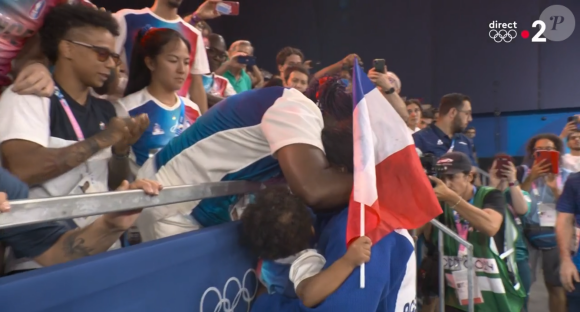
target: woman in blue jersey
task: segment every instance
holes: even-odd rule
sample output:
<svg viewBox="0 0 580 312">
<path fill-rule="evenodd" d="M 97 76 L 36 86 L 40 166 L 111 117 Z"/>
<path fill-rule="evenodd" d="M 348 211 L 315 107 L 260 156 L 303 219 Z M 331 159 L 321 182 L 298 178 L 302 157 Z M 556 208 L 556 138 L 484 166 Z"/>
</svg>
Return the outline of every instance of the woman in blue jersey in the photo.
<svg viewBox="0 0 580 312">
<path fill-rule="evenodd" d="M 120 112 L 132 116 L 144 113 L 148 114 L 150 121 L 150 126 L 136 143 L 132 147 L 132 158 L 137 166 L 133 168 L 134 172 L 153 154 L 168 143 L 171 139 L 180 134 L 200 116 L 199 107 L 188 99 L 177 95 L 189 73 L 191 45 L 180 33 L 172 29 L 146 27 L 139 32 L 136 39 L 136 44 L 132 52 L 128 81 L 124 96 L 119 102 L 118 108 L 126 112 Z"/>
</svg>

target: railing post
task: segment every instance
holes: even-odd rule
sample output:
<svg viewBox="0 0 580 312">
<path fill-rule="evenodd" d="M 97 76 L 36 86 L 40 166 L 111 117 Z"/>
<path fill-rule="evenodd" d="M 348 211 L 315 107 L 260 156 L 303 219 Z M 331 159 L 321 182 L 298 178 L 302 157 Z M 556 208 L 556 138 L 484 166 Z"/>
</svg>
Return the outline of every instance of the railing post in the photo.
<svg viewBox="0 0 580 312">
<path fill-rule="evenodd" d="M 438 233 L 438 239 L 439 261 L 439 312 L 445 312 L 445 275 L 443 258 L 444 256 L 444 245 L 443 241 L 444 239 L 444 235 L 443 231 L 439 230 Z"/>
<path fill-rule="evenodd" d="M 473 292 L 474 288 L 474 275 L 475 277 L 474 271 L 473 252 L 473 248 L 474 247 L 471 246 L 467 247 L 468 255 L 468 266 L 467 270 L 468 278 L 467 276 L 468 286 L 468 312 L 474 312 L 474 296 Z"/>
</svg>

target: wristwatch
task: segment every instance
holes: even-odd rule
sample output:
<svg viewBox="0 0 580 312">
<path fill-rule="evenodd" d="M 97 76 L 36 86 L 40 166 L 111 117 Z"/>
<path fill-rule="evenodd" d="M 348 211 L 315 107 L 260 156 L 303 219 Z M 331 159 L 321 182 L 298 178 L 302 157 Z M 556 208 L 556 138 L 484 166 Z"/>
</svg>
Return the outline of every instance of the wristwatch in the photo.
<svg viewBox="0 0 580 312">
<path fill-rule="evenodd" d="M 395 88 L 393 87 L 391 87 L 391 88 L 383 92 L 388 95 L 395 93 L 393 92 L 395 92 Z"/>
<path fill-rule="evenodd" d="M 520 185 L 519 184 L 519 183 L 516 179 L 514 182 L 510 182 L 508 183 L 509 187 L 516 186 Z"/>
</svg>

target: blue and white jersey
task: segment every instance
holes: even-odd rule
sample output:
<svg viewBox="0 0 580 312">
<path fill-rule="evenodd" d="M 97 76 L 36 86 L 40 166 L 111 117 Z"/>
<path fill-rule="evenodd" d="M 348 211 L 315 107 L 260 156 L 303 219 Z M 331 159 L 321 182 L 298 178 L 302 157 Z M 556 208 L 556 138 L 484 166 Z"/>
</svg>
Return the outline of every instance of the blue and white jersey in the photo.
<svg viewBox="0 0 580 312">
<path fill-rule="evenodd" d="M 265 181 L 282 174 L 274 154 L 280 149 L 291 144 L 309 144 L 324 150 L 321 140 L 321 131 L 323 127 L 322 115 L 318 107 L 298 90 L 273 87 L 264 89 L 252 90 L 227 98 L 209 110 L 181 135 L 173 139 L 160 151 L 146 162 L 139 172 L 138 178 L 155 179 L 165 186 L 192 185 L 203 183 L 240 180 L 257 181 Z M 199 202 L 178 204 L 146 210 L 138 223 L 144 240 L 163 237 L 183 232 L 178 229 L 169 229 L 159 230 L 160 223 L 172 223 L 176 228 L 179 221 L 174 218 L 169 222 L 164 220 L 176 215 L 187 216 L 193 211 L 193 218 L 202 226 L 210 226 L 230 221 L 229 207 L 235 202 L 236 197 L 231 197 L 206 199 Z"/>
<path fill-rule="evenodd" d="M 194 122 L 200 114 L 198 106 L 187 98 L 176 96 L 176 103 L 171 107 L 164 104 L 155 98 L 145 88 L 140 91 L 129 95 L 123 98 L 118 101 L 119 106 L 124 109 L 126 113 L 119 112 L 118 115 L 123 116 L 137 116 L 144 113 L 148 114 L 150 122 L 149 126 L 140 138 L 132 147 L 132 152 L 131 159 L 140 167 L 150 156 L 154 154 L 168 143 L 175 137 L 179 135 Z"/>
</svg>

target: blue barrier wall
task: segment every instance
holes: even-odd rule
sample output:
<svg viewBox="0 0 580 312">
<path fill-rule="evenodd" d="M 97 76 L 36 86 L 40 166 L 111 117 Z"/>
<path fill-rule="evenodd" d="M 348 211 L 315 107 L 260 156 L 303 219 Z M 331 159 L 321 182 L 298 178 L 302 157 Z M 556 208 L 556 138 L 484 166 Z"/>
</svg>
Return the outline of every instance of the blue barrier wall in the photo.
<svg viewBox="0 0 580 312">
<path fill-rule="evenodd" d="M 50 312 L 89 312 L 120 311 L 126 312 L 167 311 L 176 312 L 249 311 L 249 305 L 255 294 L 257 287 L 254 268 L 257 260 L 238 244 L 238 223 L 231 223 L 221 226 L 212 228 L 102 254 L 70 263 L 7 277 L 0 278 L 0 312 L 33 312 L 37 311 Z"/>
<path fill-rule="evenodd" d="M 568 117 L 576 114 L 580 114 L 580 109 L 574 109 L 572 110 L 550 111 L 539 111 L 505 115 L 499 116 L 475 116 L 471 125 L 475 127 L 477 135 L 474 140 L 477 150 L 478 157 L 483 158 L 493 157 L 497 153 L 504 152 L 514 156 L 524 156 L 525 152 L 525 145 L 529 138 L 536 134 L 549 132 L 559 135 L 567 121 Z"/>
</svg>

